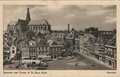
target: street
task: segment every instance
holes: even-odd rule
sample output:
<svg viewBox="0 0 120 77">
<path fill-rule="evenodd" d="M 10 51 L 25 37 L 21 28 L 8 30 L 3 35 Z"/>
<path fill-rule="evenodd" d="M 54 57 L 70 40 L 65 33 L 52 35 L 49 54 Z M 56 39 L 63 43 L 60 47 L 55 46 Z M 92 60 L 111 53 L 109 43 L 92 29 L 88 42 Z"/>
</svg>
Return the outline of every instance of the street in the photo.
<svg viewBox="0 0 120 77">
<path fill-rule="evenodd" d="M 78 57 L 64 58 L 66 59 L 57 60 L 49 61 L 48 64 L 48 68 L 47 66 L 46 70 L 112 70 L 112 69 L 107 67 L 104 65 L 100 64 L 97 62 L 95 62 L 95 61 L 88 58 L 80 54 L 78 55 L 76 56 Z M 15 67 L 19 64 L 16 60 L 15 63 L 7 65 L 4 66 L 4 69 L 15 70 Z M 20 68 L 17 70 L 22 70 Z"/>
<path fill-rule="evenodd" d="M 48 70 L 112 70 L 104 65 L 102 65 L 96 62 L 81 55 L 79 55 L 76 60 L 76 58 L 75 58 L 67 60 L 58 60 L 50 62 L 49 61 L 49 65 Z M 94 64 L 94 66 L 91 66 L 91 64 Z M 76 67 L 76 62 L 78 64 Z"/>
</svg>

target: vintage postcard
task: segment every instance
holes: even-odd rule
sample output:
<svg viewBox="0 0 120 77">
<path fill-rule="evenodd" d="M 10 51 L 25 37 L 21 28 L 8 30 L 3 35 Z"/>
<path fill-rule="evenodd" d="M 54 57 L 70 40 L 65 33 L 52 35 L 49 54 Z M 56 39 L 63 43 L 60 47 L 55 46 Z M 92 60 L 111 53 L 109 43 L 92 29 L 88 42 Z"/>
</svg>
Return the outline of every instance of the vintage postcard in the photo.
<svg viewBox="0 0 120 77">
<path fill-rule="evenodd" d="M 119 27 L 120 23 L 119 21 L 120 17 L 119 12 L 120 6 L 119 1 L 91 1 L 35 1 L 1 1 L 0 6 L 0 12 L 1 10 L 0 19 L 0 24 L 1 28 L 0 30 L 1 36 L 0 40 L 1 42 L 0 57 L 0 61 L 1 67 L 0 65 L 1 72 L 0 70 L 1 75 L 6 76 L 15 76 L 19 75 L 24 76 L 37 76 L 48 77 L 63 76 L 67 77 L 71 76 L 80 77 L 120 77 L 119 67 L 119 63 L 120 59 L 119 54 L 120 54 L 119 49 Z"/>
</svg>

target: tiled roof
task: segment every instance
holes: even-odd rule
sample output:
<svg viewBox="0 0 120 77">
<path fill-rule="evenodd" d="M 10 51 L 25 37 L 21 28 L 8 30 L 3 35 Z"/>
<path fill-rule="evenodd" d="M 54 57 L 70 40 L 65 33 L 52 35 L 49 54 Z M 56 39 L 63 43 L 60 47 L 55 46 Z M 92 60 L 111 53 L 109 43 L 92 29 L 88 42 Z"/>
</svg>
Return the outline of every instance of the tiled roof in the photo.
<svg viewBox="0 0 120 77">
<path fill-rule="evenodd" d="M 4 43 L 3 47 L 11 47 L 6 43 Z"/>
<path fill-rule="evenodd" d="M 18 23 L 16 24 L 27 24 L 27 21 L 22 19 L 18 19 Z"/>
<path fill-rule="evenodd" d="M 46 21 L 48 20 L 35 20 L 31 21 L 27 24 L 30 25 L 46 25 L 50 24 Z"/>
<path fill-rule="evenodd" d="M 58 43 L 54 41 L 53 41 L 52 45 L 58 45 Z"/>
<path fill-rule="evenodd" d="M 42 38 L 38 44 L 38 46 L 48 46 L 48 44 L 46 40 L 43 39 Z"/>
<path fill-rule="evenodd" d="M 117 35 L 113 36 L 113 38 L 106 44 L 112 46 L 116 46 L 116 36 Z"/>
<path fill-rule="evenodd" d="M 66 37 L 66 39 L 74 39 L 75 34 L 73 34 L 70 32 Z"/>
</svg>

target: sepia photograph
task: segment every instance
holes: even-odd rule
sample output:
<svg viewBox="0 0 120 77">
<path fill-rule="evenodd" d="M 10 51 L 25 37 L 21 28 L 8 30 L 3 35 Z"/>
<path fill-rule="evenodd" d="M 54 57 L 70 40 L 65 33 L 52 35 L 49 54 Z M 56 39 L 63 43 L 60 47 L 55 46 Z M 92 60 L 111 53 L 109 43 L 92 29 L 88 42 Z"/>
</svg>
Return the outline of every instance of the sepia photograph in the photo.
<svg viewBox="0 0 120 77">
<path fill-rule="evenodd" d="M 117 30 L 116 26 L 117 24 L 117 19 L 116 15 L 117 13 L 117 9 L 116 5 L 74 5 L 76 4 L 70 5 L 56 5 L 58 4 L 50 5 L 44 4 L 42 5 L 3 5 L 3 70 L 116 70 L 117 68 L 117 47 L 116 40 L 117 34 L 116 36 Z"/>
</svg>

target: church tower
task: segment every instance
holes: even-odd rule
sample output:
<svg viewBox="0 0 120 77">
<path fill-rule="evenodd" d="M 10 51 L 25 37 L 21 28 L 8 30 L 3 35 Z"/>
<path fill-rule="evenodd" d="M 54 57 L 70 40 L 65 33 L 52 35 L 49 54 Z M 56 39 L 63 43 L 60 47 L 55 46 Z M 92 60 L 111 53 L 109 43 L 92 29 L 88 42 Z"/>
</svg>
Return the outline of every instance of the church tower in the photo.
<svg viewBox="0 0 120 77">
<path fill-rule="evenodd" d="M 27 22 L 31 21 L 29 9 L 28 7 L 27 10 L 26 21 L 29 21 Z"/>
</svg>

